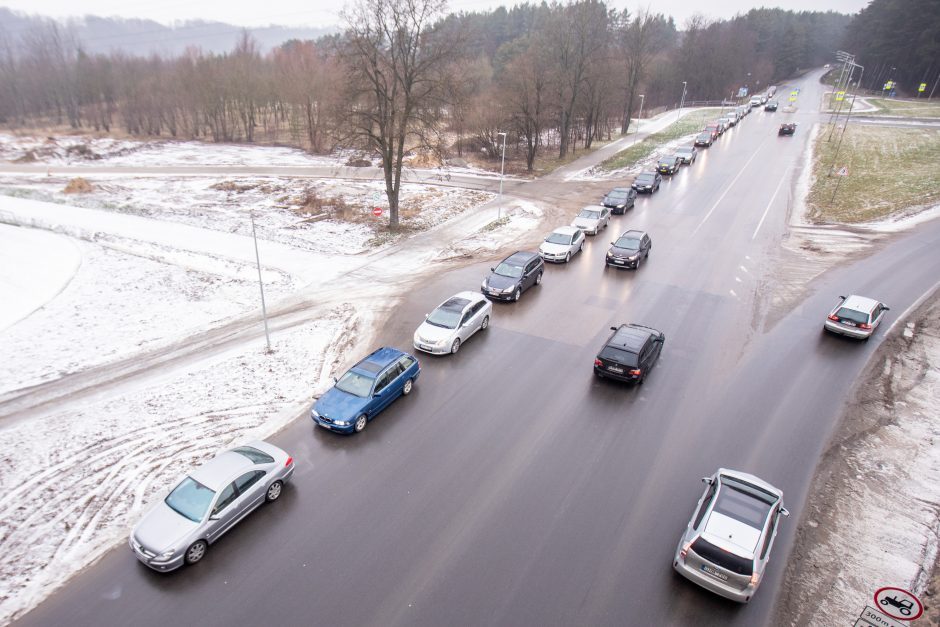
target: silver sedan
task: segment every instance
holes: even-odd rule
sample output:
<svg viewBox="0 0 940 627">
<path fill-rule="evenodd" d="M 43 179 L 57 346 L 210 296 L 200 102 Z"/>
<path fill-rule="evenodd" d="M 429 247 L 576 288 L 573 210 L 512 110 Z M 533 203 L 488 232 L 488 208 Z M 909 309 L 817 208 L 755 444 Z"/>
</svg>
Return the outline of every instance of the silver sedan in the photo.
<svg viewBox="0 0 940 627">
<path fill-rule="evenodd" d="M 433 354 L 441 354 L 456 353 L 462 344 L 476 332 L 488 328 L 492 311 L 492 303 L 480 293 L 467 291 L 458 293 L 444 302 L 432 311 L 414 333 L 413 344 L 416 349 Z"/>
<path fill-rule="evenodd" d="M 182 479 L 165 498 L 155 504 L 134 528 L 129 539 L 130 546 L 137 558 L 147 566 L 158 571 L 172 571 L 186 564 L 195 564 L 204 557 L 209 546 L 262 503 L 276 501 L 294 472 L 293 458 L 274 445 L 260 441 L 226 451 L 202 465 Z"/>
<path fill-rule="evenodd" d="M 545 261 L 560 262 L 569 262 L 572 256 L 582 251 L 585 239 L 584 233 L 579 228 L 568 226 L 555 229 L 544 241 L 539 248 L 539 254 Z"/>
<path fill-rule="evenodd" d="M 598 205 L 591 205 L 583 208 L 573 221 L 571 226 L 578 228 L 587 234 L 592 235 L 596 235 L 602 228 L 606 228 L 610 221 L 611 214 L 609 208 Z"/>
</svg>

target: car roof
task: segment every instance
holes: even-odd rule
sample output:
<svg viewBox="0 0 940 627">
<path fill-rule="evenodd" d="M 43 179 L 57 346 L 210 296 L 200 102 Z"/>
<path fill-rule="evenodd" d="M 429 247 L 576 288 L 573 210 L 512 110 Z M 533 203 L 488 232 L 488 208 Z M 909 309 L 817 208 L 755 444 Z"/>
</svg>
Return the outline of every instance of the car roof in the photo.
<svg viewBox="0 0 940 627">
<path fill-rule="evenodd" d="M 526 251 L 517 251 L 503 260 L 503 263 L 506 263 L 510 265 L 524 265 L 539 255 Z"/>
<path fill-rule="evenodd" d="M 579 212 L 580 214 L 580 211 L 588 210 L 595 211 L 602 211 L 607 209 L 607 208 L 601 205 L 593 204 L 591 205 L 587 205 L 583 207 L 582 208 Z"/>
<path fill-rule="evenodd" d="M 189 474 L 190 478 L 216 492 L 220 491 L 235 477 L 252 469 L 255 465 L 246 457 L 229 449 L 204 463 Z"/>
<path fill-rule="evenodd" d="M 645 329 L 625 324 L 620 326 L 613 334 L 606 344 L 608 346 L 612 346 L 631 352 L 638 353 L 652 333 L 650 330 Z"/>
<path fill-rule="evenodd" d="M 642 237 L 646 233 L 644 231 L 635 229 L 631 229 L 626 231 L 622 233 L 620 237 L 630 236 L 630 235 L 638 237 Z"/>
<path fill-rule="evenodd" d="M 406 353 L 392 347 L 383 347 L 378 349 L 355 365 L 353 369 L 361 371 L 374 375 Z"/>
<path fill-rule="evenodd" d="M 562 226 L 554 229 L 552 233 L 555 233 L 567 235 L 573 235 L 581 231 L 577 227 L 567 226 Z"/>
<path fill-rule="evenodd" d="M 850 294 L 840 306 L 859 311 L 870 312 L 879 304 L 876 300 L 865 297 Z"/>
<path fill-rule="evenodd" d="M 478 292 L 468 291 L 463 291 L 453 295 L 451 298 L 454 299 L 458 298 L 465 299 L 471 302 L 474 302 L 486 300 L 486 297 L 482 294 Z"/>
<path fill-rule="evenodd" d="M 455 296 L 448 299 L 437 307 L 438 309 L 442 309 L 450 311 L 461 312 L 472 302 L 465 298 L 459 296 Z"/>
</svg>

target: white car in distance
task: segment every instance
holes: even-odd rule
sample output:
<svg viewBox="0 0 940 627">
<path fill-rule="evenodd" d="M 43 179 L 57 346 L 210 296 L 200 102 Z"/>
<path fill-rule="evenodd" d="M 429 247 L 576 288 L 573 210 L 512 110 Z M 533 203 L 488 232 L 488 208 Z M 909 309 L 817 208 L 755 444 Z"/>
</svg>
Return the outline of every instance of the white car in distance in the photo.
<svg viewBox="0 0 940 627">
<path fill-rule="evenodd" d="M 547 236 L 539 248 L 539 254 L 545 261 L 569 263 L 572 256 L 582 251 L 584 246 L 585 236 L 581 229 L 571 226 L 564 226 L 556 229 Z"/>
<path fill-rule="evenodd" d="M 481 293 L 466 291 L 457 294 L 446 300 L 426 316 L 425 320 L 414 333 L 413 343 L 414 349 L 433 354 L 443 354 L 456 353 L 462 344 L 476 332 L 488 328 L 492 311 L 492 303 Z"/>
</svg>

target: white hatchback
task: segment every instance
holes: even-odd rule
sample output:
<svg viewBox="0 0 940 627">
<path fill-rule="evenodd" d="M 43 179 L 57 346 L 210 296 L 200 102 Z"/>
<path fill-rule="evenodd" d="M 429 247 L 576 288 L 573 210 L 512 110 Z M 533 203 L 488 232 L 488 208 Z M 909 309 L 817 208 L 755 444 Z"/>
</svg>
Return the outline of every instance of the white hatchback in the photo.
<svg viewBox="0 0 940 627">
<path fill-rule="evenodd" d="M 492 303 L 481 293 L 465 291 L 459 293 L 448 299 L 427 315 L 425 320 L 414 333 L 413 342 L 415 349 L 434 354 L 456 353 L 462 344 L 476 332 L 488 328 L 492 311 Z"/>
</svg>

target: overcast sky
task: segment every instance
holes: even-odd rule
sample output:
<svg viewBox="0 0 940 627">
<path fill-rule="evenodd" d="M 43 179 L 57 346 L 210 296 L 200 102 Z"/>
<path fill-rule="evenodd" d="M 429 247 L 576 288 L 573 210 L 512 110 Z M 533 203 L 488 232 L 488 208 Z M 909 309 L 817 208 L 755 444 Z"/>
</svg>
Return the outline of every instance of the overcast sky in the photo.
<svg viewBox="0 0 940 627">
<path fill-rule="evenodd" d="M 60 18 L 88 14 L 106 17 L 113 16 L 150 19 L 166 24 L 178 21 L 201 19 L 223 22 L 241 26 L 261 26 L 271 24 L 322 27 L 337 25 L 340 21 L 339 12 L 348 0 L 277 0 L 272 3 L 229 0 L 0 0 L 0 6 L 16 11 Z M 700 12 L 711 18 L 727 18 L 756 6 L 778 6 L 793 10 L 831 10 L 853 14 L 868 4 L 868 0 L 661 0 L 643 3 L 624 0 L 610 0 L 607 5 L 620 9 L 625 7 L 635 11 L 642 6 L 651 6 L 654 11 L 673 16 L 680 27 L 691 14 Z M 452 0 L 448 6 L 450 12 L 491 9 L 500 5 L 511 5 L 517 3 L 482 0 Z"/>
</svg>

